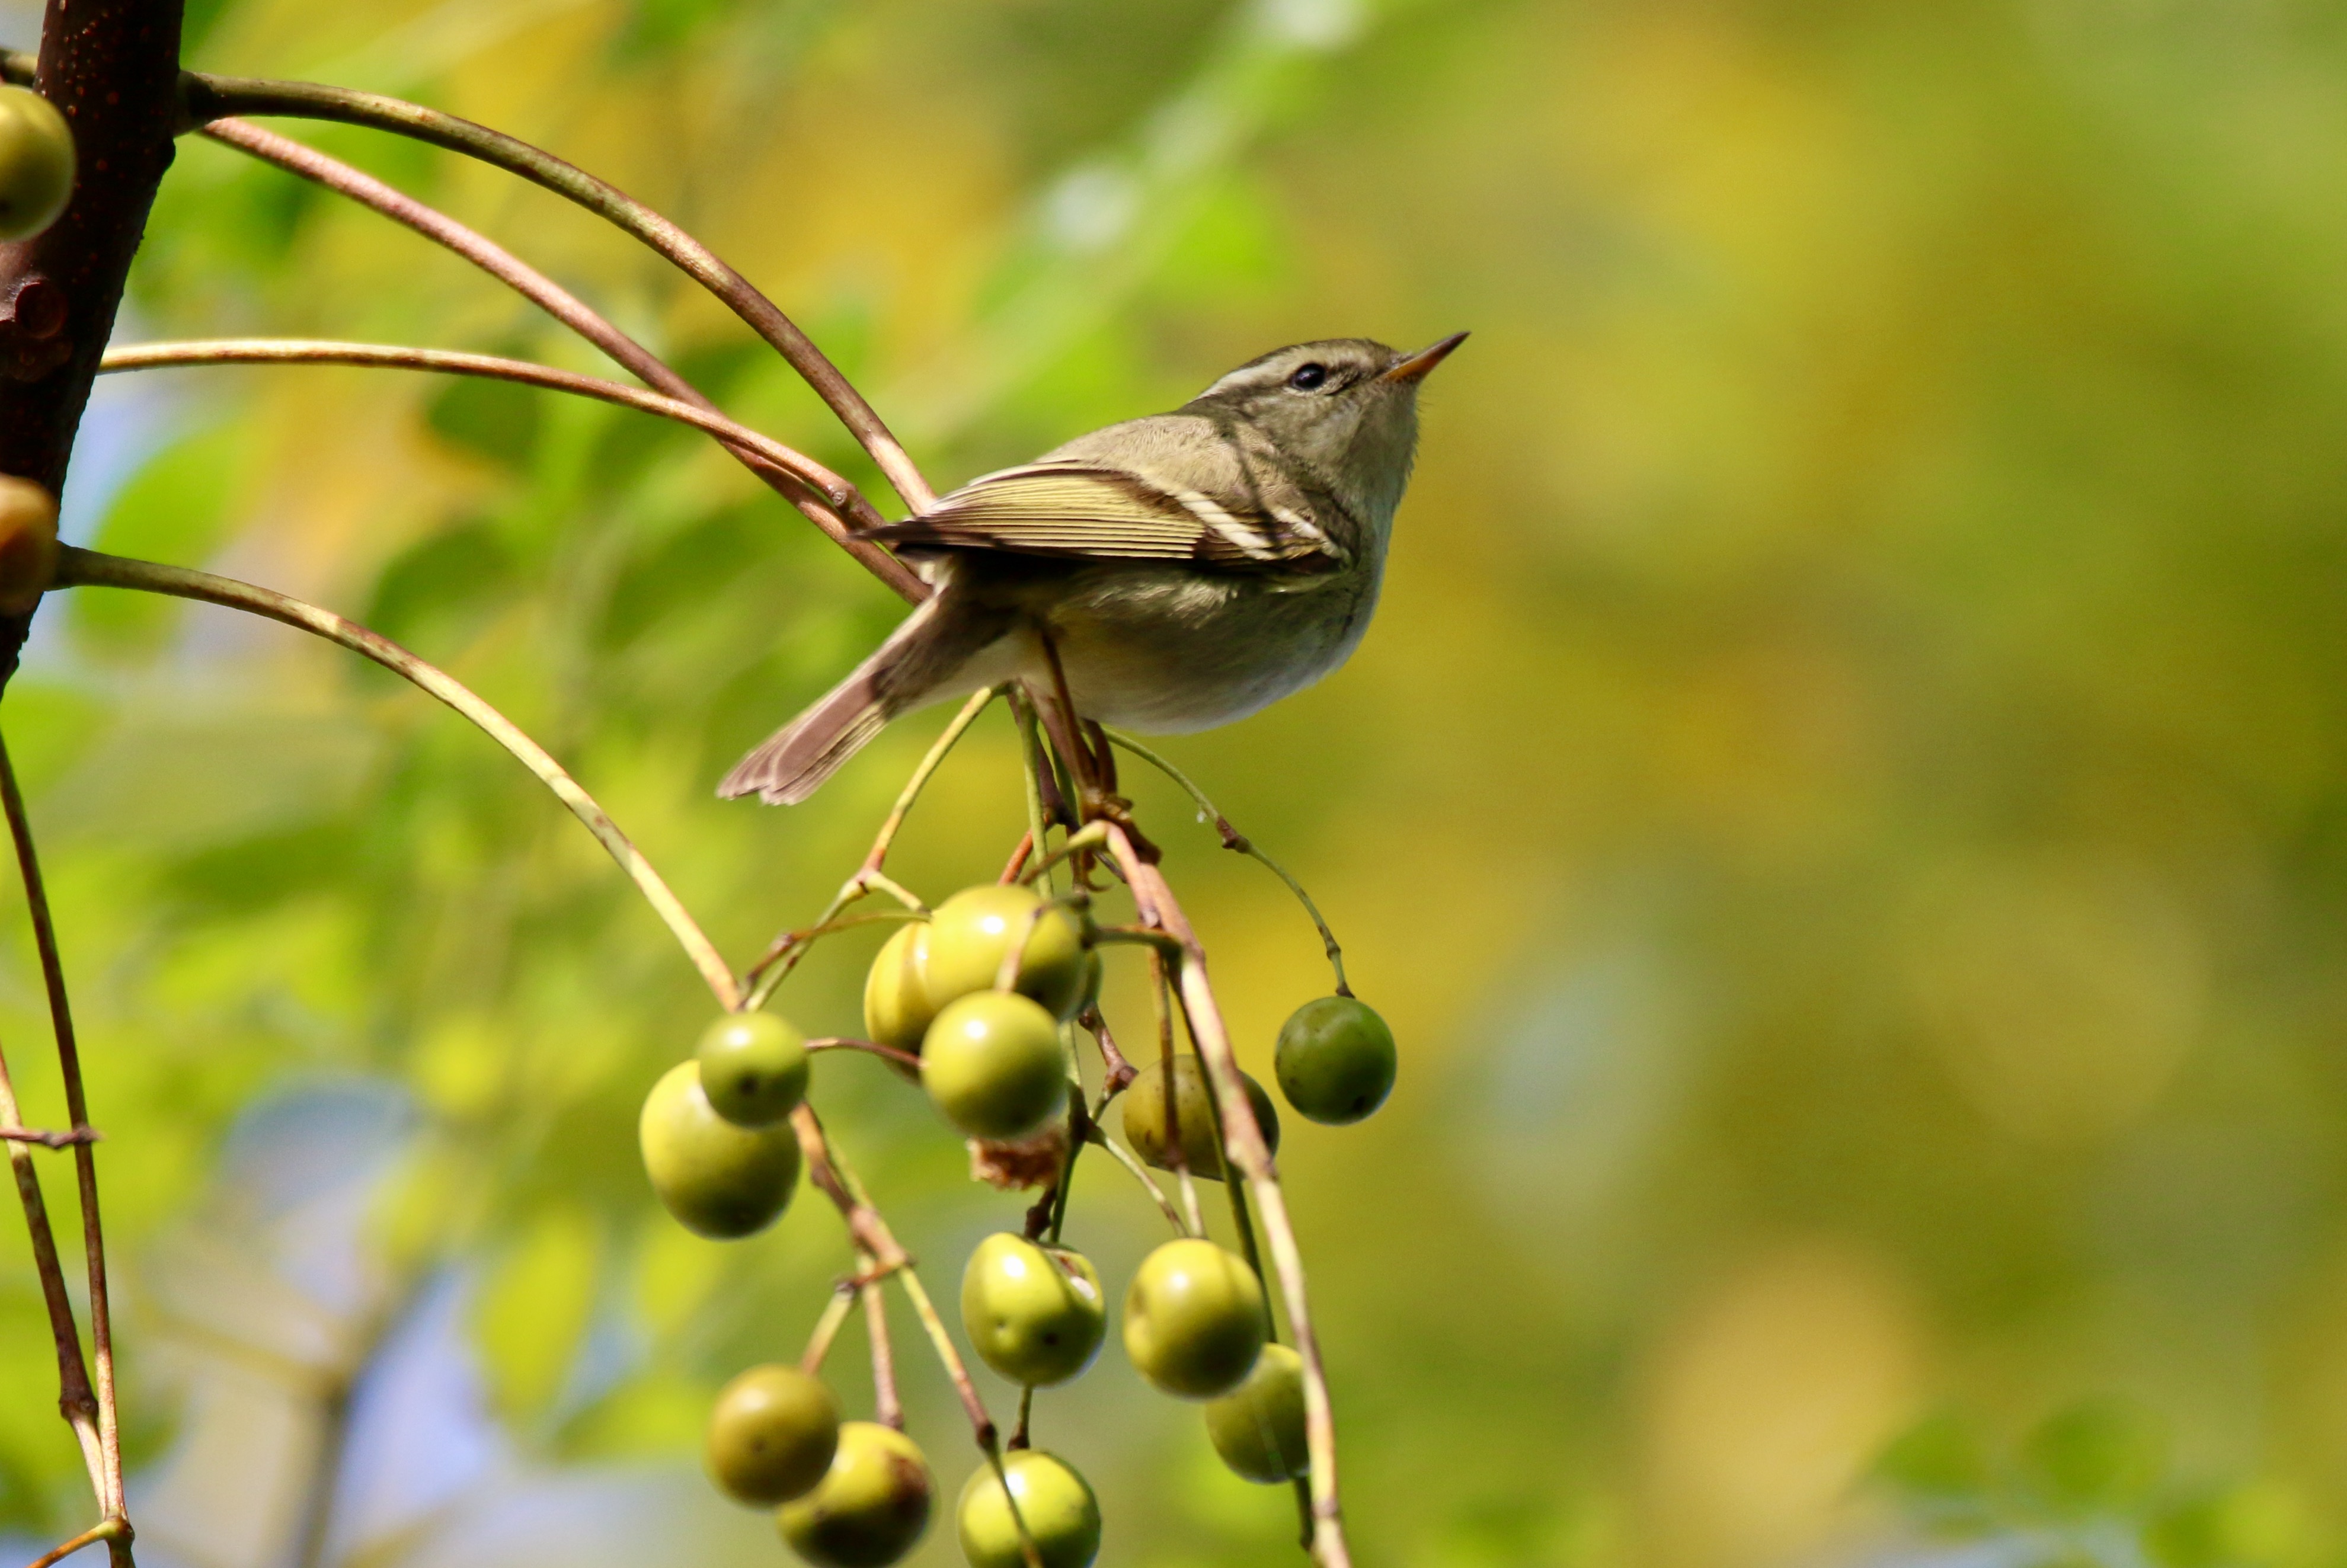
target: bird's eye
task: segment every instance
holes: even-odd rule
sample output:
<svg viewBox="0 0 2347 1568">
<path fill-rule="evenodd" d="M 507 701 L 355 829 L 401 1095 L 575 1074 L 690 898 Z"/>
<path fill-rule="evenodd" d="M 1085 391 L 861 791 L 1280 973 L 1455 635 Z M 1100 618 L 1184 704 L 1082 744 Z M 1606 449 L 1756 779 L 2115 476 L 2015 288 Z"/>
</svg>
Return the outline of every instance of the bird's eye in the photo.
<svg viewBox="0 0 2347 1568">
<path fill-rule="evenodd" d="M 1327 377 L 1327 368 L 1319 363 L 1307 363 L 1292 373 L 1287 381 L 1287 385 L 1294 390 L 1308 392 L 1322 387 Z"/>
</svg>

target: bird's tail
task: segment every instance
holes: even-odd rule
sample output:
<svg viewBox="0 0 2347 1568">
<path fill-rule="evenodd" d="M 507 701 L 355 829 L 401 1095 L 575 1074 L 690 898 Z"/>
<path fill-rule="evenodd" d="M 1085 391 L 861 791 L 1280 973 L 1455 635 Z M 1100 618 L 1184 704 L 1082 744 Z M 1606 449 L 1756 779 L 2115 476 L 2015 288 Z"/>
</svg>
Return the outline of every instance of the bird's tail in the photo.
<svg viewBox="0 0 2347 1568">
<path fill-rule="evenodd" d="M 871 656 L 824 697 L 743 757 L 720 784 L 717 794 L 726 799 L 754 794 L 769 804 L 794 804 L 805 801 L 894 718 L 942 694 L 938 688 L 974 652 L 960 617 L 946 617 L 940 593 L 921 604 Z"/>
</svg>

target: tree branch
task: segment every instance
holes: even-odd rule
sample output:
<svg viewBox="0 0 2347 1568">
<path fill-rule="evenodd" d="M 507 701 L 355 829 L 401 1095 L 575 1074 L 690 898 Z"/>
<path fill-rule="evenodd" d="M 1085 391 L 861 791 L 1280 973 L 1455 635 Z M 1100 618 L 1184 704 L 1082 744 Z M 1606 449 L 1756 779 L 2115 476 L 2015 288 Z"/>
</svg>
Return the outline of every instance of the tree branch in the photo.
<svg viewBox="0 0 2347 1568">
<path fill-rule="evenodd" d="M 466 717 L 503 746 L 554 793 L 622 867 L 669 928 L 723 1008 L 737 1008 L 742 993 L 729 968 L 673 892 L 601 807 L 543 748 L 463 684 L 397 644 L 345 618 L 270 589 L 215 575 L 63 546 L 55 579 L 56 587 L 96 586 L 125 588 L 191 599 L 258 614 L 334 641 L 398 674 Z"/>
<path fill-rule="evenodd" d="M 682 402 L 714 411 L 714 405 L 684 378 L 575 296 L 486 237 L 338 159 L 239 119 L 212 121 L 203 134 L 355 200 L 462 256 L 525 297 L 653 387 Z M 876 577 L 909 601 L 917 602 L 928 594 L 926 583 L 882 547 L 855 531 L 884 521 L 860 495 L 853 496 L 844 516 L 788 472 L 743 449 L 733 448 L 739 457 Z"/>
<path fill-rule="evenodd" d="M 582 395 L 685 424 L 719 438 L 727 446 L 750 452 L 815 488 L 835 508 L 851 508 L 859 497 L 850 483 L 814 459 L 701 405 L 600 378 L 524 361 L 456 351 L 317 340 L 246 338 L 139 343 L 109 350 L 100 362 L 99 374 L 229 364 L 332 364 L 388 368 L 488 378 Z"/>
<path fill-rule="evenodd" d="M 741 274 L 682 229 L 615 187 L 528 143 L 456 116 L 385 96 L 322 84 L 188 74 L 184 77 L 183 94 L 188 124 L 204 127 L 230 116 L 295 117 L 359 125 L 424 141 L 497 167 L 548 190 L 602 217 L 665 257 L 723 302 L 792 365 L 864 446 L 911 510 L 926 511 L 936 498 L 921 474 L 875 410 L 801 329 Z"/>
<path fill-rule="evenodd" d="M 62 491 L 71 447 L 157 188 L 171 161 L 177 112 L 180 5 L 171 0 L 49 0 L 33 85 L 66 115 L 76 141 L 79 175 L 68 209 L 56 223 L 29 241 L 0 246 L 0 472 L 34 479 L 54 495 Z M 33 613 L 0 617 L 0 685 L 13 673 Z"/>
<path fill-rule="evenodd" d="M 43 976 L 74 1144 L 74 1155 L 82 1217 L 99 1440 L 104 1473 L 101 1510 L 110 1519 L 122 1519 L 125 1508 L 115 1384 L 110 1303 L 95 1162 L 77 1044 L 56 938 L 25 803 L 4 741 L 0 743 L 0 805 L 5 811 L 25 892 Z M 107 1539 L 127 1549 L 127 1531 Z"/>
</svg>

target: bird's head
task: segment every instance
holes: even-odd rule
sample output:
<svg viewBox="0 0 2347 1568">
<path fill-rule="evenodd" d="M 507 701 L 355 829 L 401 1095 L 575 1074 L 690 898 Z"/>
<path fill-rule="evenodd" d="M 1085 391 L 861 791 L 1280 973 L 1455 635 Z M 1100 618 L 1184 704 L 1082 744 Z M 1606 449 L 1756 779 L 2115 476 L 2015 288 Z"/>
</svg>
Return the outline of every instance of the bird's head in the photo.
<svg viewBox="0 0 2347 1568">
<path fill-rule="evenodd" d="M 1225 374 L 1189 405 L 1188 411 L 1242 420 L 1267 436 L 1278 453 L 1339 489 L 1340 498 L 1369 514 L 1389 517 L 1409 476 L 1417 437 L 1417 393 L 1422 379 L 1469 335 L 1460 332 L 1410 354 L 1368 339 L 1334 339 L 1296 344 L 1271 352 Z"/>
</svg>

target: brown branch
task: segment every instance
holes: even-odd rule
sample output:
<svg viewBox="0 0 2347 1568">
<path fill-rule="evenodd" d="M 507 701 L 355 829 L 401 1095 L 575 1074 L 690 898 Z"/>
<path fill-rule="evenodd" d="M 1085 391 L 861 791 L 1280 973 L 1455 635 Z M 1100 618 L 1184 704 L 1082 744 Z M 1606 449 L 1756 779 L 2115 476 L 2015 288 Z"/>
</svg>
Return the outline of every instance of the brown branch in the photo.
<svg viewBox="0 0 2347 1568">
<path fill-rule="evenodd" d="M 183 88 L 188 118 L 195 125 L 239 115 L 297 117 L 361 125 L 425 141 L 487 162 L 555 192 L 601 216 L 667 258 L 729 307 L 794 367 L 861 444 L 905 501 L 916 513 L 928 509 L 936 497 L 917 468 L 871 405 L 795 323 L 741 274 L 689 233 L 617 188 L 527 142 L 451 114 L 384 96 L 329 85 L 189 74 Z"/>
<path fill-rule="evenodd" d="M 704 395 L 653 354 L 569 292 L 486 237 L 347 164 L 247 122 L 231 118 L 212 121 L 202 133 L 358 201 L 454 251 L 516 291 L 656 389 L 683 402 L 713 408 Z M 884 520 L 859 495 L 841 513 L 788 473 L 744 449 L 730 447 L 747 466 L 775 488 L 867 569 L 909 601 L 924 600 L 929 590 L 917 576 L 878 544 L 855 531 Z"/>
<path fill-rule="evenodd" d="M 48 0 L 33 86 L 65 113 L 76 142 L 79 175 L 68 209 L 54 226 L 30 240 L 0 247 L 0 473 L 34 479 L 54 495 L 62 491 L 71 449 L 157 188 L 173 158 L 181 6 L 168 0 Z M 13 674 L 33 611 L 0 617 L 0 684 Z"/>
<path fill-rule="evenodd" d="M 1302 1257 L 1268 1146 L 1255 1115 L 1205 969 L 1205 955 L 1163 874 L 1137 850 L 1123 827 L 1110 825 L 1109 845 L 1133 892 L 1144 924 L 1154 924 L 1180 940 L 1184 949 L 1177 980 L 1193 1038 L 1220 1110 L 1226 1163 L 1254 1187 L 1264 1232 L 1304 1373 L 1312 1521 L 1311 1551 L 1319 1568 L 1349 1568 L 1337 1481 L 1333 1409 L 1310 1314 Z"/>
<path fill-rule="evenodd" d="M 93 1128 L 83 1128 L 68 1131 L 42 1130 L 0 1126 L 0 1139 L 60 1150 L 78 1144 L 101 1142 L 104 1136 Z"/>
<path fill-rule="evenodd" d="M 313 340 L 253 338 L 151 343 L 110 349 L 100 362 L 99 374 L 230 364 L 307 364 L 381 367 L 488 378 L 582 395 L 654 415 L 703 430 L 731 448 L 747 451 L 813 487 L 834 507 L 849 507 L 858 499 L 853 485 L 814 459 L 701 405 L 556 367 L 497 356 L 417 347 Z"/>
<path fill-rule="evenodd" d="M 11 1139 L 5 1145 L 25 1217 L 48 1318 L 58 1368 L 59 1413 L 72 1429 L 80 1446 L 93 1492 L 103 1512 L 107 1487 L 104 1452 L 97 1424 L 97 1410 L 72 1307 L 32 1153 L 24 1143 Z M 22 1117 L 5 1058 L 0 1053 L 0 1129 L 20 1129 Z"/>
<path fill-rule="evenodd" d="M 601 843 L 662 919 L 723 1006 L 731 1011 L 741 1004 L 741 990 L 723 959 L 666 883 L 593 798 L 534 740 L 460 682 L 390 640 L 341 616 L 267 589 L 203 572 L 63 547 L 53 586 L 111 586 L 184 597 L 258 614 L 332 641 L 397 673 L 472 722 L 528 768 Z"/>
<path fill-rule="evenodd" d="M 853 1050 L 873 1055 L 917 1074 L 921 1061 L 917 1055 L 870 1040 L 846 1037 L 824 1037 L 806 1040 L 805 1049 L 810 1052 L 838 1050 Z"/>
<path fill-rule="evenodd" d="M 85 1135 L 88 1129 L 87 1099 L 59 948 L 26 806 L 5 743 L 0 741 L 0 807 L 4 807 L 27 903 L 45 986 L 72 1132 Z M 92 1137 L 79 1136 L 73 1147 L 83 1225 L 94 1381 L 106 1483 L 100 1505 L 109 1519 L 124 1516 L 124 1500 L 108 1275 Z M 127 1526 L 122 1535 L 108 1538 L 127 1544 Z"/>
</svg>

